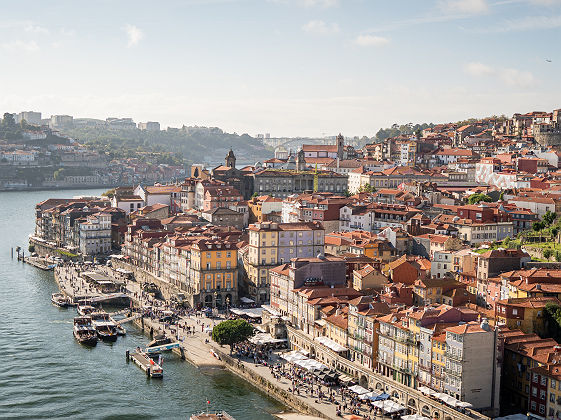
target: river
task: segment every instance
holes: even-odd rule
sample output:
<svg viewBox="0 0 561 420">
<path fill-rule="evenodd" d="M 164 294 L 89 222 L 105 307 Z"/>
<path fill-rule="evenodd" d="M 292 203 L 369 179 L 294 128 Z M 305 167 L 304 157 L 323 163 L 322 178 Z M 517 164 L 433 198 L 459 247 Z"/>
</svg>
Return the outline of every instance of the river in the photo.
<svg viewBox="0 0 561 420">
<path fill-rule="evenodd" d="M 96 190 L 64 190 L 66 191 L 0 192 L 0 349 L 4 357 L 0 370 L 0 418 L 21 419 L 63 418 L 82 419 L 188 419 L 193 412 L 205 409 L 209 400 L 211 409 L 224 409 L 238 420 L 265 420 L 274 418 L 272 414 L 283 410 L 282 406 L 229 372 L 202 373 L 188 362 L 181 361 L 176 355 L 166 354 L 164 359 L 164 376 L 162 380 L 148 379 L 136 365 L 125 362 L 125 351 L 148 343 L 148 338 L 132 325 L 127 326 L 128 334 L 111 344 L 101 342 L 93 349 L 84 348 L 74 340 L 72 333 L 72 320 L 75 315 L 75 309 L 59 309 L 50 303 L 50 294 L 58 290 L 51 272 L 44 272 L 11 258 L 11 248 L 19 245 L 27 251 L 27 238 L 34 228 L 34 204 L 50 197 L 68 197 L 99 194 Z"/>
</svg>

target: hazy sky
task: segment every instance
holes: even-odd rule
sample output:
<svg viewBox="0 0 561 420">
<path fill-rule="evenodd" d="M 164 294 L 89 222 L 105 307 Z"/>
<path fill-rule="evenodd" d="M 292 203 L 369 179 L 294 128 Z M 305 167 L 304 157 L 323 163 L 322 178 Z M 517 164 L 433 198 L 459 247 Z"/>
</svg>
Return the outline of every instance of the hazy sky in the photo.
<svg viewBox="0 0 561 420">
<path fill-rule="evenodd" d="M 44 115 L 61 114 L 104 119 L 109 116 L 132 117 L 135 121 L 158 120 L 163 126 L 208 125 L 251 135 L 268 132 L 273 136 L 342 134 L 373 136 L 378 129 L 395 123 L 453 121 L 467 117 L 538 110 L 550 111 L 561 106 L 561 0 L 174 0 L 15 1 L 3 3 L 0 16 L 0 111 L 41 110 Z"/>
</svg>

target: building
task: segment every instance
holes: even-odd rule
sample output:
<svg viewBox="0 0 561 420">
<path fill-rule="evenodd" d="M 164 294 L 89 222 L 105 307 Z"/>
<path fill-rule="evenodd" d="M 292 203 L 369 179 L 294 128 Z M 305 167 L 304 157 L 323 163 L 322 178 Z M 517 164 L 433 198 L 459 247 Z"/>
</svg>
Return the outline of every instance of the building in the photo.
<svg viewBox="0 0 561 420">
<path fill-rule="evenodd" d="M 232 304 L 237 303 L 238 299 L 237 293 L 238 289 L 238 266 L 237 249 L 235 245 L 229 242 L 220 240 L 209 240 L 203 239 L 195 242 L 190 249 L 190 258 L 188 288 L 195 297 L 193 307 L 199 307 L 203 306 L 220 309 Z"/>
<path fill-rule="evenodd" d="M 249 243 L 247 253 L 243 262 L 247 277 L 248 293 L 256 302 L 261 303 L 269 301 L 270 288 L 269 277 L 269 270 L 294 258 L 311 258 L 324 253 L 324 228 L 319 222 L 283 223 L 261 222 L 249 226 Z"/>
<path fill-rule="evenodd" d="M 225 207 L 219 207 L 217 208 L 213 208 L 210 210 L 204 210 L 201 214 L 202 218 L 206 220 L 212 224 L 216 226 L 231 226 L 240 230 L 244 228 L 244 214 L 230 209 Z"/>
<path fill-rule="evenodd" d="M 86 257 L 104 254 L 108 254 L 111 250 L 111 215 L 106 213 L 100 212 L 86 217 L 84 221 L 78 221 L 79 231 L 79 249 L 81 254 Z"/>
<path fill-rule="evenodd" d="M 545 307 L 549 303 L 560 306 L 561 302 L 555 297 L 535 297 L 531 298 L 511 298 L 497 301 L 496 315 L 497 323 L 505 326 L 510 329 L 517 329 L 527 334 L 535 333 L 543 337 L 547 335 L 545 311 Z"/>
<path fill-rule="evenodd" d="M 25 111 L 15 115 L 15 122 L 19 124 L 20 123 L 24 120 L 29 124 L 33 125 L 37 125 L 40 126 L 42 123 L 41 118 L 42 120 L 42 116 L 41 112 Z"/>
<path fill-rule="evenodd" d="M 145 131 L 160 131 L 160 123 L 158 122 L 148 122 L 144 123 L 140 122 L 138 124 L 138 129 Z"/>
<path fill-rule="evenodd" d="M 335 172 L 318 170 L 293 170 L 271 169 L 263 169 L 250 175 L 253 179 L 253 191 L 259 195 L 269 195 L 284 198 L 296 193 L 313 192 L 320 192 L 343 193 L 347 190 L 347 176 Z"/>
<path fill-rule="evenodd" d="M 73 126 L 73 117 L 68 115 L 52 115 L 50 119 L 49 126 L 51 128 L 57 129 L 62 128 L 68 128 Z"/>
</svg>

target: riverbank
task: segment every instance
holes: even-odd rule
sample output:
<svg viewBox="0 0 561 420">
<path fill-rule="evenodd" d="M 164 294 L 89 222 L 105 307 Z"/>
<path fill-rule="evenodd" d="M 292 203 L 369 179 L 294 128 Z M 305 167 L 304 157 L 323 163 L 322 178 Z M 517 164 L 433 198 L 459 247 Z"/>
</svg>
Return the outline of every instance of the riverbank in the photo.
<svg viewBox="0 0 561 420">
<path fill-rule="evenodd" d="M 315 402 L 313 396 L 296 395 L 288 391 L 290 384 L 287 380 L 275 380 L 266 367 L 235 359 L 229 356 L 226 349 L 211 341 L 210 330 L 222 319 L 209 319 L 201 316 L 191 315 L 183 315 L 175 326 L 161 323 L 156 318 L 144 317 L 131 321 L 137 326 L 149 337 L 162 333 L 179 341 L 180 346 L 172 351 L 182 359 L 187 361 L 202 371 L 227 369 L 269 396 L 298 412 L 324 419 L 336 419 L 335 408 L 332 404 Z M 62 293 L 73 298 L 85 296 L 101 296 L 89 285 L 80 279 L 80 265 L 55 270 L 55 279 Z M 143 292 L 139 283 L 129 281 L 126 285 L 126 292 L 134 307 L 139 310 L 148 307 L 165 309 L 161 302 L 150 298 Z M 111 275 L 111 269 L 103 266 L 104 274 Z M 93 267 L 87 266 L 88 271 Z"/>
</svg>

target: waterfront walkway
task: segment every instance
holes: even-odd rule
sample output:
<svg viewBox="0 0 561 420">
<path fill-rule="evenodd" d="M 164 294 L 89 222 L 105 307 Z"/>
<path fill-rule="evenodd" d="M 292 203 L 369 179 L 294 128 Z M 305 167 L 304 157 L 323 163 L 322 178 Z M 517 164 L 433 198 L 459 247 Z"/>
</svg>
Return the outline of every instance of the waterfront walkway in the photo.
<svg viewBox="0 0 561 420">
<path fill-rule="evenodd" d="M 221 369 L 226 367 L 243 377 L 258 378 L 259 382 L 271 384 L 275 389 L 271 396 L 285 395 L 284 402 L 296 407 L 308 408 L 306 412 L 315 413 L 326 419 L 337 419 L 337 407 L 340 407 L 342 416 L 358 414 L 365 419 L 389 419 L 393 416 L 383 416 L 370 409 L 369 405 L 358 400 L 343 387 L 328 387 L 315 381 L 315 377 L 309 374 L 294 383 L 290 376 L 279 374 L 290 372 L 291 366 L 283 362 L 274 351 L 270 354 L 268 364 L 285 365 L 280 371 L 246 358 L 231 356 L 236 362 L 227 364 L 219 357 L 230 360 L 229 349 L 212 342 L 210 332 L 215 325 L 223 320 L 223 318 L 211 319 L 204 317 L 200 312 L 177 310 L 171 303 L 156 299 L 150 294 L 143 291 L 140 284 L 133 281 L 125 282 L 125 290 L 137 310 L 143 312 L 145 317 L 133 321 L 148 333 L 155 335 L 161 333 L 180 342 L 180 348 L 173 350 L 201 369 Z M 57 280 L 62 291 L 71 296 L 97 296 L 102 295 L 79 277 L 80 271 L 93 270 L 92 266 L 69 266 L 57 267 Z M 159 321 L 169 310 L 180 317 L 173 324 L 165 323 Z M 111 268 L 99 265 L 96 269 L 111 277 L 118 278 Z M 319 398 L 320 390 L 323 398 Z M 268 389 L 262 389 L 265 393 Z"/>
</svg>

